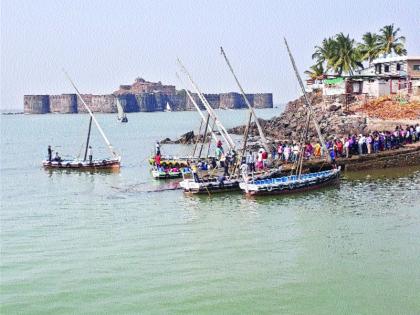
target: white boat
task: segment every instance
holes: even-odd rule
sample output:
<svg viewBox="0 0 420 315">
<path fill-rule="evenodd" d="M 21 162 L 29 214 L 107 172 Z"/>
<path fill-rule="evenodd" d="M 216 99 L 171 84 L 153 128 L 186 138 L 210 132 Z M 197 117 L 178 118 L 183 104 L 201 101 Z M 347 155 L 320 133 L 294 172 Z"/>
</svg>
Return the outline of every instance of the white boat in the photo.
<svg viewBox="0 0 420 315">
<path fill-rule="evenodd" d="M 168 112 L 172 112 L 172 110 L 168 101 L 166 104 L 165 110 L 163 111 Z"/>
<path fill-rule="evenodd" d="M 124 123 L 128 122 L 128 119 L 120 102 L 117 96 L 116 98 L 118 114 L 118 120 Z"/>
</svg>

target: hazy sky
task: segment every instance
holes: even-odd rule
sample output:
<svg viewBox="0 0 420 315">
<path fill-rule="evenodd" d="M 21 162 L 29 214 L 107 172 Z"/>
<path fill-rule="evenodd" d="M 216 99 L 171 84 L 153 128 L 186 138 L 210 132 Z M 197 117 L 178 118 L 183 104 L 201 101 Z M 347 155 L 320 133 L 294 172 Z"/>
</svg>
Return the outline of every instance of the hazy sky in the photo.
<svg viewBox="0 0 420 315">
<path fill-rule="evenodd" d="M 151 81 L 160 81 L 180 87 L 175 75 L 177 69 L 176 56 L 181 58 L 203 91 L 208 92 L 225 92 L 238 90 L 219 52 L 219 46 L 223 46 L 246 92 L 273 92 L 275 103 L 282 103 L 298 96 L 298 88 L 281 38 L 286 35 L 301 73 L 312 64 L 311 56 L 314 46 L 324 38 L 340 32 L 348 33 L 358 40 L 366 31 L 375 31 L 387 24 L 395 23 L 407 38 L 406 46 L 410 55 L 420 55 L 420 0 L 380 1 L 355 0 L 349 1 L 191 1 L 100 1 L 88 0 L 35 1 L 1 0 L 1 108 L 23 109 L 23 94 L 56 94 L 74 92 L 61 71 L 65 67 L 83 92 L 106 94 L 116 90 L 120 84 L 129 84 L 139 76 Z"/>
</svg>

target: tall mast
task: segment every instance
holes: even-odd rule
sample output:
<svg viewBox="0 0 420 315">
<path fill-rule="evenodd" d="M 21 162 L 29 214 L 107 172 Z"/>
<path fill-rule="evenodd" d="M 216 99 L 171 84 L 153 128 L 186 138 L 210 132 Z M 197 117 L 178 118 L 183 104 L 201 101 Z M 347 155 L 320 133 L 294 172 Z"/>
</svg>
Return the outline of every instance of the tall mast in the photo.
<svg viewBox="0 0 420 315">
<path fill-rule="evenodd" d="M 299 73 L 293 57 L 287 42 L 286 38 L 284 38 L 284 40 L 294 71 L 297 78 L 300 86 L 302 90 L 305 102 L 306 105 L 310 113 L 312 118 L 319 138 L 322 146 L 327 155 L 327 159 L 330 160 L 330 157 L 327 150 L 326 146 L 325 141 L 321 133 L 320 128 L 316 120 L 316 118 L 311 104 L 308 97 L 302 80 Z"/>
<path fill-rule="evenodd" d="M 200 108 L 188 90 L 185 86 L 184 82 L 181 78 L 177 72 L 176 75 L 179 80 L 184 87 L 184 89 L 191 102 L 192 102 L 194 106 L 197 110 L 200 116 L 204 122 L 207 120 L 204 115 Z M 209 130 L 210 130 L 212 136 L 217 143 L 218 139 L 218 138 L 214 132 L 214 126 L 213 124 L 213 128 L 209 126 Z"/>
<path fill-rule="evenodd" d="M 233 68 L 230 63 L 223 49 L 223 47 L 220 47 L 221 51 L 221 53 L 223 56 L 235 80 L 240 90 L 245 102 L 249 108 L 250 114 L 254 116 L 255 123 L 256 123 L 261 140 L 264 147 L 267 152 L 270 152 L 271 150 L 268 144 L 268 142 L 265 136 L 261 126 L 258 120 L 258 118 L 254 110 L 245 94 L 245 93 L 239 81 L 234 72 Z"/>
<path fill-rule="evenodd" d="M 232 139 L 225 128 L 220 121 L 217 116 L 213 109 L 207 101 L 206 99 L 196 84 L 193 80 L 191 76 L 179 58 L 177 60 L 182 70 L 188 77 L 191 83 L 195 89 L 204 106 L 215 122 L 223 138 L 227 143 L 230 148 L 231 149 L 235 149 L 235 145 Z"/>
<path fill-rule="evenodd" d="M 90 117 L 89 124 L 87 139 L 86 144 L 84 156 L 84 160 L 85 162 L 87 158 L 87 154 L 89 145 L 91 130 L 92 122 L 92 117 Z"/>
<path fill-rule="evenodd" d="M 109 149 L 111 153 L 114 158 L 118 157 L 118 154 L 115 153 L 114 149 L 109 141 L 106 136 L 104 132 L 94 116 L 92 112 L 83 99 L 79 91 L 72 80 L 68 74 L 64 69 L 63 71 L 67 78 L 73 87 L 75 89 L 76 93 L 82 102 L 95 124 L 104 140 L 108 146 Z"/>
</svg>

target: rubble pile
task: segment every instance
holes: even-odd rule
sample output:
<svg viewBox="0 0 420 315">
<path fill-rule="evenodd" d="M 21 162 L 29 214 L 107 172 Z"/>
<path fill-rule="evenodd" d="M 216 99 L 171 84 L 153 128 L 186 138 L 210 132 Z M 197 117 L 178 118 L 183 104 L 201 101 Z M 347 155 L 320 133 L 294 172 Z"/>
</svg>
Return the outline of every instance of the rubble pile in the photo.
<svg viewBox="0 0 420 315">
<path fill-rule="evenodd" d="M 370 117 L 390 120 L 403 119 L 420 119 L 420 102 L 408 102 L 403 99 L 399 99 L 395 96 L 385 96 L 369 101 L 360 108 L 359 112 L 366 114 Z"/>
</svg>

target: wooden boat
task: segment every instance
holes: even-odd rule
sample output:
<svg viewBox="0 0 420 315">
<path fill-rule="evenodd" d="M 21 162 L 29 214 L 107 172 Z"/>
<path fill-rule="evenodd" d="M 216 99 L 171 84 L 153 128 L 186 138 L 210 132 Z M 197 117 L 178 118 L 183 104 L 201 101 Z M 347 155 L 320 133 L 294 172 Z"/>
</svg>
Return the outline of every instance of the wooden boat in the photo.
<svg viewBox="0 0 420 315">
<path fill-rule="evenodd" d="M 83 105 L 84 105 L 90 116 L 89 125 L 85 149 L 84 155 L 84 159 L 77 158 L 65 160 L 46 160 L 42 161 L 43 167 L 49 169 L 63 169 L 86 170 L 120 169 L 121 156 L 117 154 L 112 146 L 98 122 L 94 116 L 92 112 L 83 99 L 79 91 L 67 73 L 65 72 L 66 77 L 70 82 L 74 88 Z M 107 145 L 109 150 L 111 154 L 111 158 L 96 159 L 88 160 L 88 154 L 91 130 L 92 126 L 92 121 L 94 122 L 99 132 Z"/>
<path fill-rule="evenodd" d="M 183 181 L 179 182 L 185 193 L 200 194 L 207 194 L 221 192 L 231 192 L 240 190 L 239 184 L 244 180 L 238 172 L 239 170 L 238 165 L 234 165 L 230 171 L 234 172 L 231 176 L 225 177 L 222 172 L 217 175 L 211 175 L 198 173 L 195 179 L 192 173 L 183 173 Z M 200 99 L 208 114 L 206 119 L 186 88 L 185 90 L 191 101 L 196 107 L 201 117 L 203 122 L 206 122 L 206 131 L 209 124 L 209 119 L 212 118 L 214 124 L 217 128 L 220 135 L 228 146 L 231 153 L 236 152 L 235 143 L 206 99 L 192 78 L 188 71 L 179 59 L 178 60 L 181 70 L 186 74 Z M 222 49 L 222 52 L 241 91 L 243 97 L 249 109 L 249 115 L 248 126 L 250 125 L 252 117 L 254 117 L 261 137 L 263 141 L 263 145 L 268 148 L 267 141 L 265 137 L 256 115 L 236 77 Z M 255 178 L 261 179 L 279 175 L 279 170 L 269 170 L 271 171 L 254 174 Z M 242 156 L 244 155 L 249 128 L 248 128 L 244 135 L 244 140 L 242 152 Z M 213 132 L 211 128 L 212 135 L 217 144 L 219 141 L 217 137 Z"/>
<path fill-rule="evenodd" d="M 191 161 L 195 159 L 191 157 L 185 157 L 165 156 L 161 156 L 161 158 L 160 165 L 165 168 L 167 167 L 170 168 L 176 167 L 174 168 L 188 167 L 188 161 Z M 149 158 L 149 163 L 151 166 L 155 166 L 155 156 Z"/>
<path fill-rule="evenodd" d="M 248 195 L 262 195 L 287 194 L 300 192 L 317 189 L 340 182 L 339 181 L 341 168 L 339 167 L 327 171 L 302 174 L 303 155 L 304 157 L 303 144 L 307 137 L 310 120 L 312 119 L 319 138 L 323 148 L 324 148 L 324 152 L 328 152 L 317 121 L 316 121 L 312 106 L 307 96 L 305 88 L 286 40 L 285 38 L 286 47 L 295 73 L 303 93 L 307 109 L 307 116 L 303 135 L 300 146 L 301 150 L 299 159 L 296 163 L 296 174 L 294 175 L 268 179 L 264 180 L 256 180 L 248 181 L 246 177 L 244 178 L 244 182 L 240 184 L 240 188 Z M 332 160 L 330 156 L 328 160 Z"/>
<path fill-rule="evenodd" d="M 180 178 L 182 177 L 182 173 L 181 169 L 174 168 L 172 169 L 164 169 L 163 167 L 159 168 L 155 167 L 151 170 L 152 177 L 156 179 L 171 179 Z"/>
<path fill-rule="evenodd" d="M 116 98 L 117 106 L 118 116 L 118 120 L 122 123 L 127 123 L 128 121 L 128 119 L 126 113 L 125 113 L 123 108 L 117 96 Z"/>
<path fill-rule="evenodd" d="M 288 194 L 295 193 L 317 189 L 338 183 L 338 181 L 340 174 L 340 168 L 320 172 L 305 174 L 288 176 L 259 180 L 254 180 L 250 182 L 245 181 L 240 184 L 240 188 L 245 191 L 246 194 L 251 195 L 265 195 Z"/>
<path fill-rule="evenodd" d="M 244 180 L 241 176 L 235 175 L 230 177 L 226 177 L 222 175 L 209 177 L 203 176 L 200 177 L 198 182 L 194 179 L 191 172 L 183 172 L 183 181 L 180 182 L 180 185 L 183 189 L 185 193 L 198 194 L 207 194 L 223 192 L 232 192 L 240 190 L 240 185 Z M 261 180 L 279 176 L 281 170 L 270 170 L 270 171 L 251 174 L 249 176 L 257 180 Z"/>
<path fill-rule="evenodd" d="M 114 159 L 92 160 L 92 164 L 91 162 L 80 159 L 67 160 L 55 161 L 51 161 L 45 160 L 41 162 L 45 168 L 58 169 L 85 169 L 89 170 L 96 169 L 112 169 L 119 168 L 121 159 L 120 157 Z"/>
</svg>

